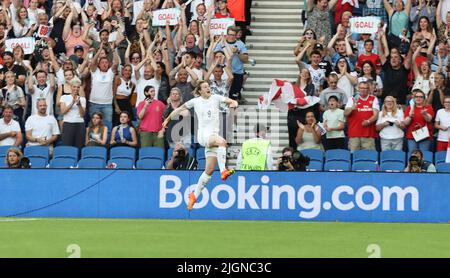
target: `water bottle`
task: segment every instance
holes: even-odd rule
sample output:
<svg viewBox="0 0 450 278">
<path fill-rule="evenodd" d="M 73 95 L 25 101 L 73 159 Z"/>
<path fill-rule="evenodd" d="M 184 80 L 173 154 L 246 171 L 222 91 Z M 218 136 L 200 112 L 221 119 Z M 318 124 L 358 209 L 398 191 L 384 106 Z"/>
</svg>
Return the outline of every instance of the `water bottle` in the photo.
<svg viewBox="0 0 450 278">
<path fill-rule="evenodd" d="M 122 128 L 122 126 L 119 126 L 118 131 L 120 138 L 121 142 L 125 141 L 124 140 L 123 126 Z"/>
</svg>

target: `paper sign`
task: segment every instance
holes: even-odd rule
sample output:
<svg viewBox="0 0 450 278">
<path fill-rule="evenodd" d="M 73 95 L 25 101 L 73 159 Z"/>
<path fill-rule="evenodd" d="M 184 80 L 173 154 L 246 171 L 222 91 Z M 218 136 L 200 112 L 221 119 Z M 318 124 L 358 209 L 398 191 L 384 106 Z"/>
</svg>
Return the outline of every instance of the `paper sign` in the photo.
<svg viewBox="0 0 450 278">
<path fill-rule="evenodd" d="M 210 34 L 213 35 L 217 35 L 226 34 L 227 30 L 228 27 L 236 25 L 235 24 L 235 19 L 233 18 L 223 18 L 221 19 L 211 19 L 210 28 Z"/>
<path fill-rule="evenodd" d="M 133 4 L 133 18 L 132 25 L 135 25 L 138 17 L 143 9 L 144 1 L 135 1 Z"/>
<path fill-rule="evenodd" d="M 167 20 L 170 20 L 170 25 L 174 25 L 178 24 L 178 20 L 180 17 L 181 13 L 181 9 L 177 8 L 172 8 L 168 9 L 164 9 L 153 11 L 153 15 L 152 26 L 165 26 Z"/>
<path fill-rule="evenodd" d="M 7 39 L 5 42 L 6 50 L 9 51 L 13 51 L 14 48 L 18 45 L 19 45 L 23 48 L 24 52 L 24 54 L 31 54 L 34 52 L 35 44 L 35 38 L 33 37 L 22 37 L 24 38 Z"/>
<path fill-rule="evenodd" d="M 350 31 L 353 33 L 366 34 L 375 34 L 378 30 L 378 26 L 380 22 L 380 18 L 378 17 L 356 17 L 354 18 L 350 18 L 350 23 L 351 27 Z"/>
<path fill-rule="evenodd" d="M 50 26 L 42 25 L 40 25 L 38 29 L 38 37 L 43 38 L 44 38 L 48 37 L 51 31 Z"/>
</svg>

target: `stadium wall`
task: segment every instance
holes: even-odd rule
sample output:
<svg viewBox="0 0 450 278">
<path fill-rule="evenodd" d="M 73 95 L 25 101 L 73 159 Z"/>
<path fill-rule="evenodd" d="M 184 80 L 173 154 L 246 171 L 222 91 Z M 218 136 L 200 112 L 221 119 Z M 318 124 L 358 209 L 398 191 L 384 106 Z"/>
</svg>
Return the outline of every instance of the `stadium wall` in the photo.
<svg viewBox="0 0 450 278">
<path fill-rule="evenodd" d="M 200 171 L 92 170 L 73 169 L 69 170 L 49 169 L 12 170 L 2 169 L 0 173 L 0 216 L 41 217 L 140 218 L 195 219 L 246 220 L 331 221 L 384 222 L 448 222 L 450 218 L 450 194 L 449 175 L 434 173 L 426 174 L 343 172 L 238 172 L 223 183 L 216 172 L 191 214 L 186 209 L 187 194 L 193 187 L 201 173 Z"/>
</svg>

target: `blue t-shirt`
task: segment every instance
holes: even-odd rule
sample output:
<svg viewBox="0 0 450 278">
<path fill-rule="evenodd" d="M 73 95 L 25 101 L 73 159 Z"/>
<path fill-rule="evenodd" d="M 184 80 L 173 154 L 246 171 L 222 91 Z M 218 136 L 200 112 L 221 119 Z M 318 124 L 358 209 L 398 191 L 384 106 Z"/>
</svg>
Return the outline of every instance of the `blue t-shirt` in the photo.
<svg viewBox="0 0 450 278">
<path fill-rule="evenodd" d="M 237 53 L 233 55 L 232 60 L 232 72 L 236 74 L 244 74 L 244 64 L 239 58 L 238 54 Z M 236 46 L 241 54 L 246 54 L 248 53 L 247 49 L 245 45 L 242 41 L 238 40 L 236 42 L 232 43 L 225 42 L 227 46 L 231 46 L 232 48 Z M 223 51 L 223 48 L 221 44 L 219 44 L 215 47 L 214 51 Z"/>
</svg>

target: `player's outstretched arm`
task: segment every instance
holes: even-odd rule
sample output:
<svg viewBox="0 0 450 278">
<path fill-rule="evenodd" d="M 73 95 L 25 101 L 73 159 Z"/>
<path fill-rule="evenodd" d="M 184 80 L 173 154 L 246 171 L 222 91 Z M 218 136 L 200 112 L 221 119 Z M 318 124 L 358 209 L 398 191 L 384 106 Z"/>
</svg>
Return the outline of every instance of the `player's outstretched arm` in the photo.
<svg viewBox="0 0 450 278">
<path fill-rule="evenodd" d="M 184 103 L 183 105 L 182 105 L 174 110 L 175 111 L 172 111 L 164 121 L 162 125 L 162 126 L 164 129 L 168 126 L 167 125 L 171 119 L 179 114 L 184 110 L 186 110 L 188 109 Z"/>
<path fill-rule="evenodd" d="M 230 108 L 237 108 L 238 106 L 238 102 L 229 98 L 226 97 L 224 101 Z"/>
</svg>

